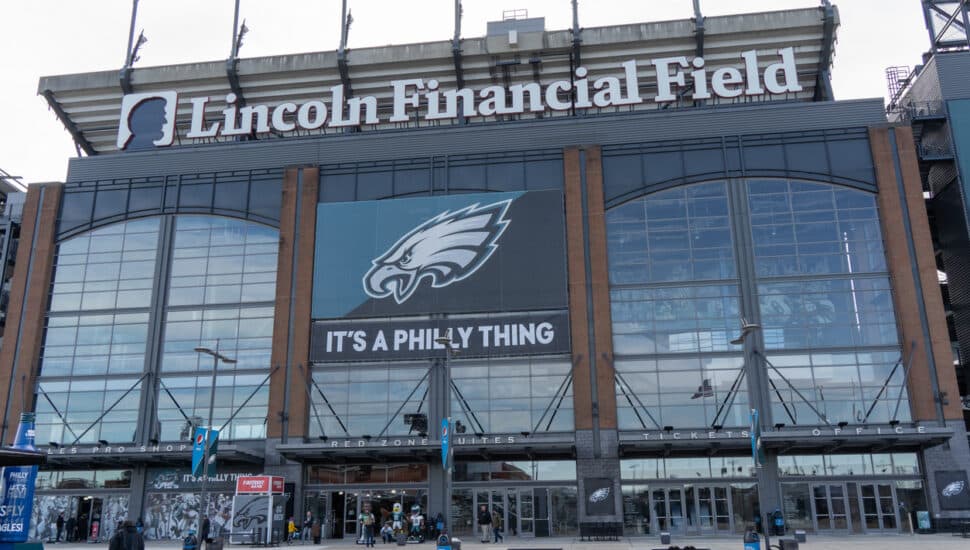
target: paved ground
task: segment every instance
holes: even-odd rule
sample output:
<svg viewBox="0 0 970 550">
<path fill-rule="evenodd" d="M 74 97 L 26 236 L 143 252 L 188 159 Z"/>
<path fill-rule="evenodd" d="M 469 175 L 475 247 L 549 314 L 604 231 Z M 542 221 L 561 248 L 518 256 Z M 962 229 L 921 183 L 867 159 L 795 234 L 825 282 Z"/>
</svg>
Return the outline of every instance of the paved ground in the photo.
<svg viewBox="0 0 970 550">
<path fill-rule="evenodd" d="M 844 537 L 809 536 L 808 542 L 799 547 L 811 550 L 839 550 L 847 548 L 854 550 L 910 550 L 916 548 L 966 550 L 970 547 L 970 539 L 963 539 L 956 535 L 925 535 L 871 536 L 859 535 Z M 518 539 L 509 536 L 504 544 L 483 544 L 474 540 L 462 543 L 462 550 L 560 549 L 565 550 L 651 550 L 655 548 L 668 548 L 659 544 L 659 539 L 651 537 L 624 538 L 619 542 L 581 542 L 573 538 Z M 742 550 L 741 538 L 696 538 L 682 537 L 673 539 L 673 544 L 682 547 L 687 545 L 714 550 Z M 333 540 L 320 545 L 282 545 L 281 550 L 316 550 L 364 548 L 349 541 Z M 46 545 L 48 549 L 65 550 L 87 550 L 106 547 L 106 544 L 71 544 L 59 543 Z M 180 548 L 180 544 L 173 542 L 161 542 L 147 541 L 146 550 L 174 550 Z M 421 545 L 409 544 L 407 550 L 431 550 L 435 548 L 430 542 Z M 377 550 L 391 550 L 398 547 L 394 545 L 377 542 Z M 227 547 L 227 549 L 250 550 L 248 545 Z M 773 545 L 778 541 L 772 539 Z"/>
</svg>

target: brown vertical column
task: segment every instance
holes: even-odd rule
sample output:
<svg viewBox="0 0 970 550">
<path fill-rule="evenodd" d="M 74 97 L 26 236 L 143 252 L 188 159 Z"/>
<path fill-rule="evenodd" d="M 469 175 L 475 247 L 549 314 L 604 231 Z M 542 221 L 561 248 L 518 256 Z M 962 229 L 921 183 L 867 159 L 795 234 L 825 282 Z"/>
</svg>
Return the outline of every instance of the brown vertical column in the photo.
<svg viewBox="0 0 970 550">
<path fill-rule="evenodd" d="M 869 133 L 876 172 L 880 217 L 893 289 L 895 311 L 905 357 L 913 356 L 908 386 L 912 415 L 915 420 L 936 420 L 938 416 L 933 388 L 932 361 L 936 366 L 936 377 L 939 390 L 948 394 L 950 403 L 944 407 L 944 418 L 963 421 L 943 303 L 939 288 L 936 265 L 911 128 L 901 126 L 872 128 Z M 912 243 L 908 231 L 903 215 L 908 215 Z M 895 148 L 890 137 L 891 131 L 895 133 Z M 930 334 L 928 343 L 924 330 Z M 917 348 L 911 350 L 914 340 Z"/>
<path fill-rule="evenodd" d="M 269 437 L 280 437 L 282 433 L 282 414 L 284 413 L 285 389 L 287 382 L 286 371 L 289 349 L 289 328 L 293 274 L 293 257 L 295 248 L 297 188 L 298 168 L 289 168 L 284 171 L 282 191 L 277 277 L 273 335 L 272 339 L 271 366 L 274 370 L 270 382 L 270 393 L 268 407 L 268 421 L 267 432 Z"/>
<path fill-rule="evenodd" d="M 567 248 L 567 262 L 573 369 L 573 390 L 575 425 L 576 430 L 591 430 L 593 426 L 592 415 L 592 397 L 589 356 L 590 350 L 590 343 L 588 331 L 588 311 L 587 307 L 583 211 L 582 174 L 578 148 L 569 148 L 564 150 L 565 209 Z"/>
<path fill-rule="evenodd" d="M 4 444 L 8 441 L 17 424 L 21 412 L 33 410 L 33 389 L 37 372 L 38 358 L 44 332 L 44 320 L 47 311 L 55 249 L 55 235 L 59 207 L 63 189 L 62 184 L 36 184 L 29 186 L 24 208 L 14 274 L 12 280 L 3 346 L 0 350 L 0 399 L 2 399 Z"/>
<path fill-rule="evenodd" d="M 306 387 L 309 370 L 308 362 L 311 316 L 311 301 L 319 170 L 312 168 L 289 168 L 285 170 L 282 191 L 281 215 L 274 326 L 271 360 L 273 369 L 277 367 L 270 380 L 269 418 L 268 437 L 282 437 L 285 414 L 288 436 L 300 437 L 306 434 L 308 405 Z"/>
<path fill-rule="evenodd" d="M 297 234 L 297 255 L 295 280 L 296 284 L 293 323 L 289 330 L 293 333 L 293 344 L 291 361 L 294 365 L 291 375 L 291 389 L 289 399 L 289 435 L 296 437 L 304 436 L 307 432 L 309 408 L 308 396 L 306 390 L 309 379 L 309 356 L 311 329 L 311 314 L 316 227 L 316 220 L 319 180 L 319 170 L 316 166 L 302 169 L 300 211 Z M 295 366 L 302 365 L 302 370 Z"/>
<path fill-rule="evenodd" d="M 622 510 L 616 405 L 612 353 L 612 333 L 610 312 L 601 154 L 598 146 L 565 149 L 564 154 L 565 194 L 570 316 L 573 358 L 573 383 L 576 433 L 575 437 L 580 506 L 578 513 L 579 521 L 622 521 Z M 591 516 L 586 508 L 590 493 L 605 487 L 612 487 L 613 514 Z"/>
<path fill-rule="evenodd" d="M 613 353 L 611 310 L 609 287 L 606 226 L 603 187 L 603 176 L 600 146 L 587 148 L 586 172 L 587 176 L 587 214 L 589 233 L 589 256 L 591 271 L 594 334 L 597 357 L 596 377 L 597 381 L 597 395 L 601 429 L 617 429 L 617 416 Z"/>
</svg>

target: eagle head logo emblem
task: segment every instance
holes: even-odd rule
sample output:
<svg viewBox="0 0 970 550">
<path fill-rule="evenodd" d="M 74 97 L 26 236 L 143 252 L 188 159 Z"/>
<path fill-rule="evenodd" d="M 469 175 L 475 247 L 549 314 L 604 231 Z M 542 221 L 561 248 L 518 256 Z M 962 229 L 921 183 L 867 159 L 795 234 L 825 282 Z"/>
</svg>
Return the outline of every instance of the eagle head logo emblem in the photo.
<svg viewBox="0 0 970 550">
<path fill-rule="evenodd" d="M 610 487 L 605 487 L 598 489 L 591 493 L 588 499 L 590 503 L 597 503 L 605 501 L 609 496 L 611 492 Z"/>
<path fill-rule="evenodd" d="M 941 492 L 944 497 L 953 497 L 958 495 L 963 492 L 966 487 L 966 483 L 963 481 L 955 481 L 948 484 Z"/>
<path fill-rule="evenodd" d="M 398 304 L 406 302 L 425 280 L 434 288 L 442 288 L 471 276 L 489 259 L 498 247 L 497 242 L 511 221 L 504 218 L 513 199 L 509 199 L 482 206 L 476 203 L 453 212 L 445 211 L 419 225 L 404 235 L 382 255 L 372 261 L 373 266 L 364 276 L 362 280 L 365 292 L 373 298 L 393 297 Z"/>
</svg>

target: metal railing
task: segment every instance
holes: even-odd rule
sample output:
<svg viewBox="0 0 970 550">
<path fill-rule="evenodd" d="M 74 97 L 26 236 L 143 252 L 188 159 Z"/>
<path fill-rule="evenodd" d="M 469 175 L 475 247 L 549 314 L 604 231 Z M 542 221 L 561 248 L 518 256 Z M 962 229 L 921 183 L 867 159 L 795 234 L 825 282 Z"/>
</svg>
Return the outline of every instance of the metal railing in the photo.
<svg viewBox="0 0 970 550">
<path fill-rule="evenodd" d="M 890 115 L 895 115 L 902 122 L 911 122 L 916 120 L 945 117 L 946 113 L 943 101 L 924 101 L 922 102 L 907 102 L 903 104 L 897 105 L 890 111 Z"/>
</svg>

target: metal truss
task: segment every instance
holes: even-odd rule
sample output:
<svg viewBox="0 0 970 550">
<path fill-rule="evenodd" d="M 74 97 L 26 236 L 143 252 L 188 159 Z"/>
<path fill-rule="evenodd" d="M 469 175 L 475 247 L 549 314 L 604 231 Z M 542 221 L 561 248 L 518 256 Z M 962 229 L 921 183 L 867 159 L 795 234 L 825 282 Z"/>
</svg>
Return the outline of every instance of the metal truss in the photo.
<svg viewBox="0 0 970 550">
<path fill-rule="evenodd" d="M 931 49 L 934 53 L 939 51 L 962 50 L 970 50 L 970 34 L 968 30 L 970 26 L 970 0 L 923 0 L 924 17 L 931 44 Z"/>
</svg>

